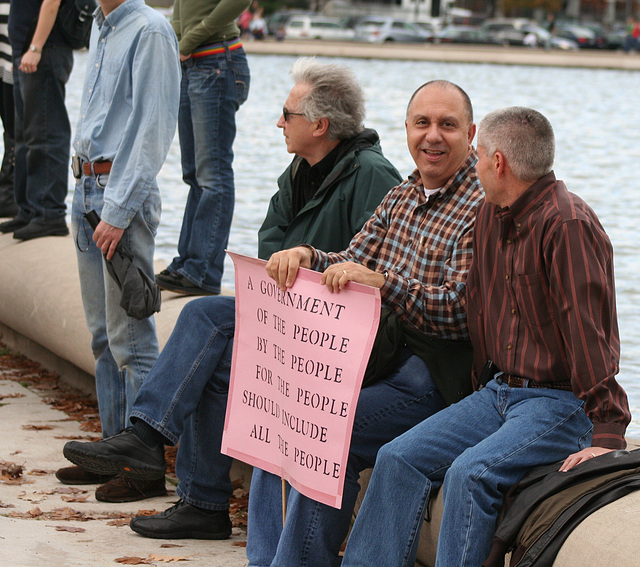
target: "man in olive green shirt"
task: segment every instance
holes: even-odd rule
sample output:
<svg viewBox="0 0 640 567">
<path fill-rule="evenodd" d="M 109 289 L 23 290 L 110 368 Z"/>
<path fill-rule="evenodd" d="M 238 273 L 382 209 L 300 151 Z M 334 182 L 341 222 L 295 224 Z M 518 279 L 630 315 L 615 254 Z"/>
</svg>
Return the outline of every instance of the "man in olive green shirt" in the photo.
<svg viewBox="0 0 640 567">
<path fill-rule="evenodd" d="M 178 38 L 182 68 L 181 98 L 178 127 L 182 158 L 183 178 L 190 188 L 178 244 L 178 255 L 166 269 L 155 277 L 161 288 L 187 295 L 216 295 L 220 293 L 224 261 L 234 207 L 233 144 L 236 132 L 235 113 L 248 96 L 250 78 L 249 69 L 235 20 L 249 5 L 250 0 L 175 0 L 172 24 Z"/>
</svg>

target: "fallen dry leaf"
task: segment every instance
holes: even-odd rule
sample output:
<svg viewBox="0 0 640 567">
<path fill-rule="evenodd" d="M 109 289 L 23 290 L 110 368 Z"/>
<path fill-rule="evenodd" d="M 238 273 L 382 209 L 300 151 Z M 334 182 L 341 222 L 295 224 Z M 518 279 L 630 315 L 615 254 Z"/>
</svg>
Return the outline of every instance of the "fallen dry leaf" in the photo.
<svg viewBox="0 0 640 567">
<path fill-rule="evenodd" d="M 0 395 L 0 400 L 7 399 L 12 399 L 25 397 L 25 394 L 19 393 L 14 393 L 12 394 L 8 394 Z"/>
<path fill-rule="evenodd" d="M 184 545 L 178 544 L 169 543 L 165 543 L 160 545 L 161 548 L 169 548 L 180 547 L 184 547 Z"/>
<path fill-rule="evenodd" d="M 91 494 L 87 494 L 83 495 L 63 495 L 61 496 L 61 500 L 67 502 L 86 502 L 90 495 Z"/>
<path fill-rule="evenodd" d="M 239 547 L 246 547 L 247 545 L 247 541 L 233 541 L 232 544 L 232 546 Z"/>
<path fill-rule="evenodd" d="M 121 564 L 132 565 L 150 565 L 152 561 L 147 558 L 137 557 L 130 557 L 124 556 L 126 557 L 116 558 L 114 561 Z"/>
<path fill-rule="evenodd" d="M 130 518 L 119 518 L 121 519 L 116 519 L 108 521 L 107 525 L 119 527 L 125 526 L 129 525 L 130 521 Z"/>
<path fill-rule="evenodd" d="M 48 425 L 38 425 L 28 424 L 22 426 L 22 429 L 27 430 L 32 430 L 36 431 L 43 430 L 49 430 L 53 429 L 53 427 Z"/>
<path fill-rule="evenodd" d="M 58 531 L 61 531 L 73 533 L 80 533 L 85 532 L 87 531 L 83 528 L 72 526 L 50 526 L 53 527 Z"/>
<path fill-rule="evenodd" d="M 190 561 L 191 558 L 196 556 L 189 556 L 177 557 L 167 556 L 155 554 L 150 554 L 149 558 L 153 561 L 157 561 L 166 563 L 175 562 L 186 561 Z"/>
</svg>

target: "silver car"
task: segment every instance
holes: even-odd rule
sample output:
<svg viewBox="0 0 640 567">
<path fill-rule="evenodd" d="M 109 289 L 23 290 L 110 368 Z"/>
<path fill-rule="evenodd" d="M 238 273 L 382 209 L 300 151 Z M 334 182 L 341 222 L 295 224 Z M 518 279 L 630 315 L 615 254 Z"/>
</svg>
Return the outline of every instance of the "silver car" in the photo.
<svg viewBox="0 0 640 567">
<path fill-rule="evenodd" d="M 355 37 L 356 41 L 363 41 L 376 43 L 391 42 L 427 42 L 431 37 L 429 33 L 415 25 L 407 21 L 397 18 L 368 17 L 362 20 L 355 27 Z"/>
</svg>

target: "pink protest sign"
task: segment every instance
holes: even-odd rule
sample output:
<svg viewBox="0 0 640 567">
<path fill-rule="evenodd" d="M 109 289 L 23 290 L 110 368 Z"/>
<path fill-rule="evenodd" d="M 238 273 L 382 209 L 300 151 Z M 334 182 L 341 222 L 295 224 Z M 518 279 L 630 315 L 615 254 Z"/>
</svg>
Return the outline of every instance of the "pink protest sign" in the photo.
<svg viewBox="0 0 640 567">
<path fill-rule="evenodd" d="M 223 453 L 282 477 L 304 495 L 334 507 L 341 507 L 346 465 L 354 416 L 362 380 L 379 322 L 380 296 L 378 289 L 351 283 L 341 292 L 332 294 L 320 282 L 320 274 L 309 270 L 300 270 L 294 286 L 284 293 L 267 274 L 264 261 L 230 253 L 235 266 L 236 322 L 231 378 L 222 446 Z"/>
</svg>

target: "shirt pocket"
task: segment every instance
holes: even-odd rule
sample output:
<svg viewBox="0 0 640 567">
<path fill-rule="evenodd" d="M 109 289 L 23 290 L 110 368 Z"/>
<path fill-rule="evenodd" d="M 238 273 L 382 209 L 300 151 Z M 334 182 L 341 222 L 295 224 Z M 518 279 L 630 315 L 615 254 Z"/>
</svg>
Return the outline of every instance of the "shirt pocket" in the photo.
<svg viewBox="0 0 640 567">
<path fill-rule="evenodd" d="M 531 328 L 543 329 L 551 324 L 552 320 L 546 287 L 544 283 L 546 279 L 541 274 L 518 275 L 516 278 L 517 283 L 516 294 L 516 299 L 518 308 L 521 314 Z"/>
</svg>

